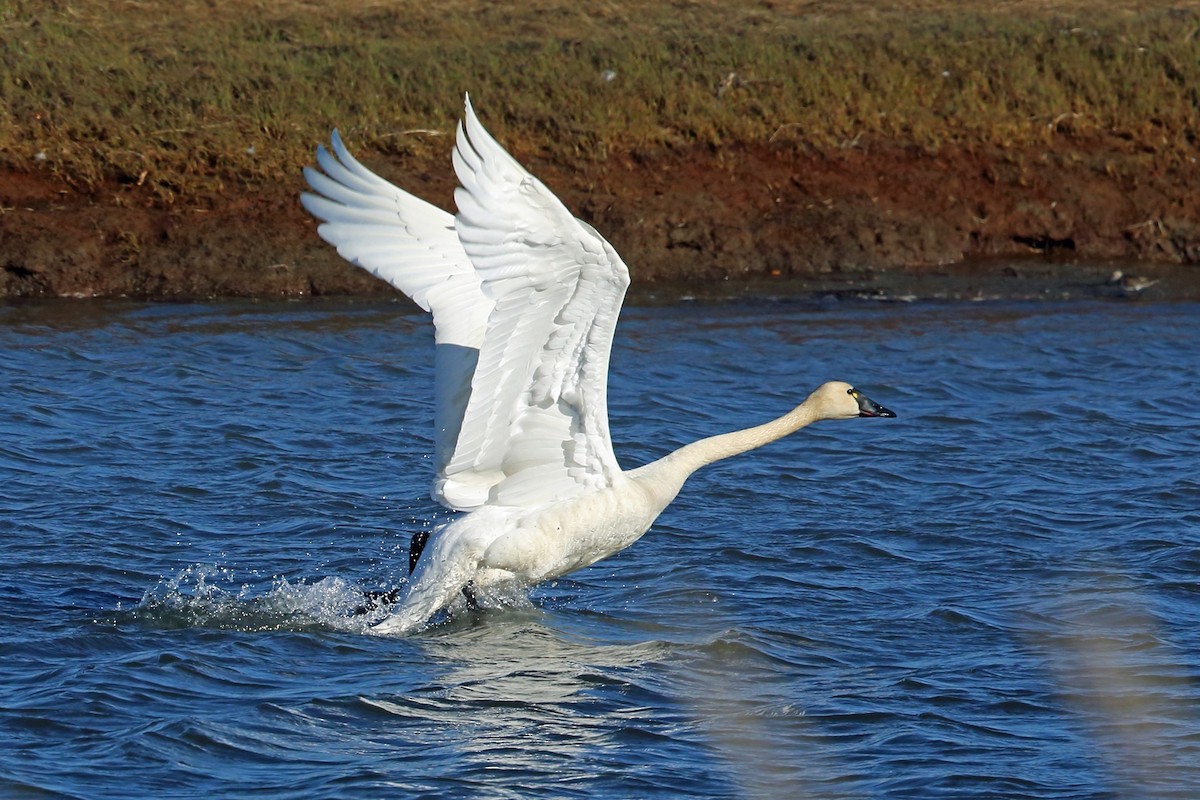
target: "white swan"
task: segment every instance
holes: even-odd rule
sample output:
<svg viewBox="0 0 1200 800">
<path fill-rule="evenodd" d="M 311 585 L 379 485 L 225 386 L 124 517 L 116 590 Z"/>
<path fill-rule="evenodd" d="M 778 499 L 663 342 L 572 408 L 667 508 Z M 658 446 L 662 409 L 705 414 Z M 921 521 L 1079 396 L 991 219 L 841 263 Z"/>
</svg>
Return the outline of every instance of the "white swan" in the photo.
<svg viewBox="0 0 1200 800">
<path fill-rule="evenodd" d="M 843 382 L 825 383 L 789 413 L 763 425 L 698 441 L 628 473 L 617 464 L 609 436 L 606 401 L 608 362 L 615 323 L 629 280 L 627 268 L 612 247 L 588 224 L 576 219 L 542 183 L 521 167 L 482 127 L 467 97 L 453 152 L 458 212 L 454 217 L 378 177 L 351 156 L 334 130 L 331 153 L 319 146 L 316 157 L 324 173 L 307 167 L 304 176 L 316 194 L 303 194 L 303 207 L 322 221 L 318 233 L 346 259 L 389 282 L 434 316 L 436 348 L 436 477 L 432 496 L 447 507 L 465 513 L 433 533 L 418 560 L 390 615 L 371 630 L 381 634 L 402 634 L 418 629 L 468 586 L 481 588 L 503 580 L 529 585 L 570 573 L 626 548 L 640 538 L 696 468 L 779 439 L 817 420 L 896 416 Z"/>
</svg>

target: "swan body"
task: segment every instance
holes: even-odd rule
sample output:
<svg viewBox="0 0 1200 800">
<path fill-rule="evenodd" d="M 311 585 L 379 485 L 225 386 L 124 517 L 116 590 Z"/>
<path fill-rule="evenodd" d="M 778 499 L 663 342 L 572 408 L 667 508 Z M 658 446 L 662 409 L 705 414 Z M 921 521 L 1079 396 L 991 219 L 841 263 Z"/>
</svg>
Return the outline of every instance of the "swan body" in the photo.
<svg viewBox="0 0 1200 800">
<path fill-rule="evenodd" d="M 389 616 L 371 629 L 378 634 L 404 634 L 418 629 L 469 585 L 476 592 L 504 582 L 528 586 L 572 572 L 626 548 L 643 535 L 696 468 L 771 442 L 819 420 L 896 416 L 842 381 L 823 384 L 791 412 L 761 426 L 700 440 L 638 469 L 622 472 L 613 453 L 607 419 L 607 374 L 613 331 L 629 279 L 628 270 L 613 248 L 588 224 L 576 219 L 545 186 L 521 167 L 482 127 L 467 97 L 453 152 L 458 212 L 454 217 L 380 178 L 352 157 L 334 130 L 331 151 L 318 147 L 318 169 L 304 169 L 313 193 L 301 196 L 304 207 L 322 222 L 317 231 L 348 260 L 385 279 L 433 315 L 435 330 L 435 500 L 462 514 L 430 536 Z"/>
</svg>

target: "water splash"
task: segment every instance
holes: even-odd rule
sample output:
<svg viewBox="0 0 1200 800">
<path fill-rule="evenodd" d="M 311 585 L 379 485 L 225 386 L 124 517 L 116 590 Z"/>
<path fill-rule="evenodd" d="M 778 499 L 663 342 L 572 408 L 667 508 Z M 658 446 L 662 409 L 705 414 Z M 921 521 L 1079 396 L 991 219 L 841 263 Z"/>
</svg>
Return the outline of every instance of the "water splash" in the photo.
<svg viewBox="0 0 1200 800">
<path fill-rule="evenodd" d="M 131 613 L 136 621 L 165 629 L 206 628 L 247 631 L 332 631 L 362 633 L 388 616 L 389 605 L 369 601 L 367 588 L 338 576 L 329 576 L 311 581 L 292 581 L 285 577 L 273 576 L 267 589 L 259 590 L 249 583 L 239 583 L 233 569 L 207 564 L 196 564 L 188 567 L 148 589 Z M 462 617 L 479 610 L 530 609 L 534 607 L 526 588 L 515 585 L 498 585 L 476 595 L 476 607 L 469 607 L 464 597 L 458 598 L 436 622 Z"/>
<path fill-rule="evenodd" d="M 340 577 L 326 577 L 310 582 L 293 582 L 284 577 L 273 577 L 270 587 L 260 593 L 249 583 L 238 583 L 232 569 L 210 565 L 192 565 L 148 590 L 131 613 L 140 622 L 170 629 L 199 627 L 248 631 L 267 631 L 280 630 L 301 631 L 324 630 L 361 632 L 387 615 L 385 609 L 364 609 L 365 589 Z"/>
</svg>

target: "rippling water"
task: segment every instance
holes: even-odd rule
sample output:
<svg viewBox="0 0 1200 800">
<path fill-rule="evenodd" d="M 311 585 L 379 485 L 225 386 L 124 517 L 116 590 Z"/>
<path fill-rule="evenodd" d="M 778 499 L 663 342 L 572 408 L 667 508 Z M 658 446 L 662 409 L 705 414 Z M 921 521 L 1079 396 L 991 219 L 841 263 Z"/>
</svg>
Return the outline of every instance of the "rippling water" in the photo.
<svg viewBox="0 0 1200 800">
<path fill-rule="evenodd" d="M 837 305 L 766 301 L 627 308 L 615 347 L 611 407 L 618 456 L 631 467 L 689 440 L 781 414 L 825 378 L 849 379 L 900 418 L 821 424 L 763 450 L 700 472 L 642 541 L 620 556 L 534 592 L 529 603 L 463 616 L 405 640 L 362 635 L 361 592 L 402 581 L 409 534 L 443 515 L 427 496 L 432 344 L 423 319 L 394 304 L 34 304 L 0 308 L 0 796 L 303 798 L 441 797 L 1056 798 L 1196 797 L 1200 776 L 1200 306 L 1119 304 Z"/>
</svg>

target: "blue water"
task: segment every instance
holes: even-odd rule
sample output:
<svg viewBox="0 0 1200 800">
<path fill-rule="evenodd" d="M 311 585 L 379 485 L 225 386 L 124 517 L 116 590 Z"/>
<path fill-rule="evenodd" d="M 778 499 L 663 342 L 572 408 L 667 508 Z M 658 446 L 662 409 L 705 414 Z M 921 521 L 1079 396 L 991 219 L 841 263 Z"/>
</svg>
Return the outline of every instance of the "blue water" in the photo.
<svg viewBox="0 0 1200 800">
<path fill-rule="evenodd" d="M 0 306 L 0 798 L 476 798 L 1192 798 L 1200 793 L 1200 306 L 1121 303 L 867 305 L 751 301 L 626 308 L 614 351 L 611 408 L 618 457 L 629 468 L 693 439 L 781 414 L 826 378 L 849 379 L 899 418 L 826 423 L 697 475 L 644 539 L 620 556 L 534 592 L 529 602 L 459 617 L 406 640 L 368 636 L 352 612 L 363 592 L 402 582 L 409 535 L 445 517 L 428 497 L 432 343 L 425 321 L 398 304 L 341 302 L 171 305 L 60 303 Z"/>
</svg>

